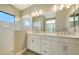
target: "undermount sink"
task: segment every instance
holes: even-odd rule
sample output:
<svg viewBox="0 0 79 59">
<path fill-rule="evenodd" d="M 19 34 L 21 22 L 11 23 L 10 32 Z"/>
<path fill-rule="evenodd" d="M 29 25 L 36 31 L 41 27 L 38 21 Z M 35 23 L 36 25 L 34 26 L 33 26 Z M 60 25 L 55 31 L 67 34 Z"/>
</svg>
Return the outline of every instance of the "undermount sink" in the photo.
<svg viewBox="0 0 79 59">
<path fill-rule="evenodd" d="M 68 32 L 58 32 L 57 35 L 65 35 L 63 36 L 68 35 L 74 35 L 74 33 Z"/>
</svg>

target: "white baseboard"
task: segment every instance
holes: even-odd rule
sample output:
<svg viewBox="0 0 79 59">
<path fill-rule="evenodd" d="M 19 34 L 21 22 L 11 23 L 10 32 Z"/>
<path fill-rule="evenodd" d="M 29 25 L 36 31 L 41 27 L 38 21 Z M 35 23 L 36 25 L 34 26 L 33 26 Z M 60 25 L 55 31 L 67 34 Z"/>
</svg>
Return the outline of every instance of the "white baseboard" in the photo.
<svg viewBox="0 0 79 59">
<path fill-rule="evenodd" d="M 20 51 L 17 53 L 15 54 L 18 55 L 22 55 L 27 49 L 28 48 L 24 48 L 24 49 Z"/>
</svg>

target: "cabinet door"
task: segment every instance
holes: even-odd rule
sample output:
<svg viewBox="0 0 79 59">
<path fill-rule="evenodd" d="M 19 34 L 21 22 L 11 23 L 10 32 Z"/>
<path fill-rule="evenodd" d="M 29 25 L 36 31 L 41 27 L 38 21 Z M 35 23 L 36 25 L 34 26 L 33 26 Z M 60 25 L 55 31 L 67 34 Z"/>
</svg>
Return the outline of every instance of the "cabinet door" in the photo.
<svg viewBox="0 0 79 59">
<path fill-rule="evenodd" d="M 40 38 L 33 37 L 29 37 L 28 39 L 27 37 L 27 48 L 35 52 L 40 53 Z"/>
<path fill-rule="evenodd" d="M 79 45 L 77 44 L 69 44 L 68 46 L 68 50 L 67 50 L 69 55 L 79 55 Z"/>
<path fill-rule="evenodd" d="M 52 41 L 51 48 L 51 54 L 56 55 L 61 55 L 65 54 L 64 50 L 65 52 L 65 44 L 60 42 Z"/>
<path fill-rule="evenodd" d="M 31 37 L 27 37 L 27 47 L 28 49 L 33 50 L 33 41 L 34 41 Z"/>
<path fill-rule="evenodd" d="M 35 38 L 34 37 L 32 41 L 33 47 L 33 51 L 34 51 L 38 53 L 40 53 L 40 39 Z"/>
</svg>

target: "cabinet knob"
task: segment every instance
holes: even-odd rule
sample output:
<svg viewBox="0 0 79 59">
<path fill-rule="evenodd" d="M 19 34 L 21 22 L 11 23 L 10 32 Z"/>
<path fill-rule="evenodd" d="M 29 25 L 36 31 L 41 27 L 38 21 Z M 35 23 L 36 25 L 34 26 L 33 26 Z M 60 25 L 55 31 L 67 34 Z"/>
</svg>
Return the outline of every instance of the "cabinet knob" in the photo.
<svg viewBox="0 0 79 59">
<path fill-rule="evenodd" d="M 63 50 L 66 51 L 67 51 L 67 46 L 63 45 Z"/>
<path fill-rule="evenodd" d="M 65 46 L 65 50 L 67 51 L 67 46 Z"/>
<path fill-rule="evenodd" d="M 65 52 L 65 45 L 63 45 L 63 49 Z"/>
</svg>

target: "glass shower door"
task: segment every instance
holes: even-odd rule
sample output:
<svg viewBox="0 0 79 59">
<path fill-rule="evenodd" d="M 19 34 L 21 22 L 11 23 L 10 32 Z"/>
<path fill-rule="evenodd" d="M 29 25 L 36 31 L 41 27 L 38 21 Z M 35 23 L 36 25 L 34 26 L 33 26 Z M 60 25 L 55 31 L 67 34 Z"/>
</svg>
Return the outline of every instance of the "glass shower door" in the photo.
<svg viewBox="0 0 79 59">
<path fill-rule="evenodd" d="M 10 24 L 8 24 L 0 22 L 0 55 L 14 55 L 15 53 L 15 44 L 14 35 L 14 31 L 11 25 L 10 27 Z"/>
</svg>

